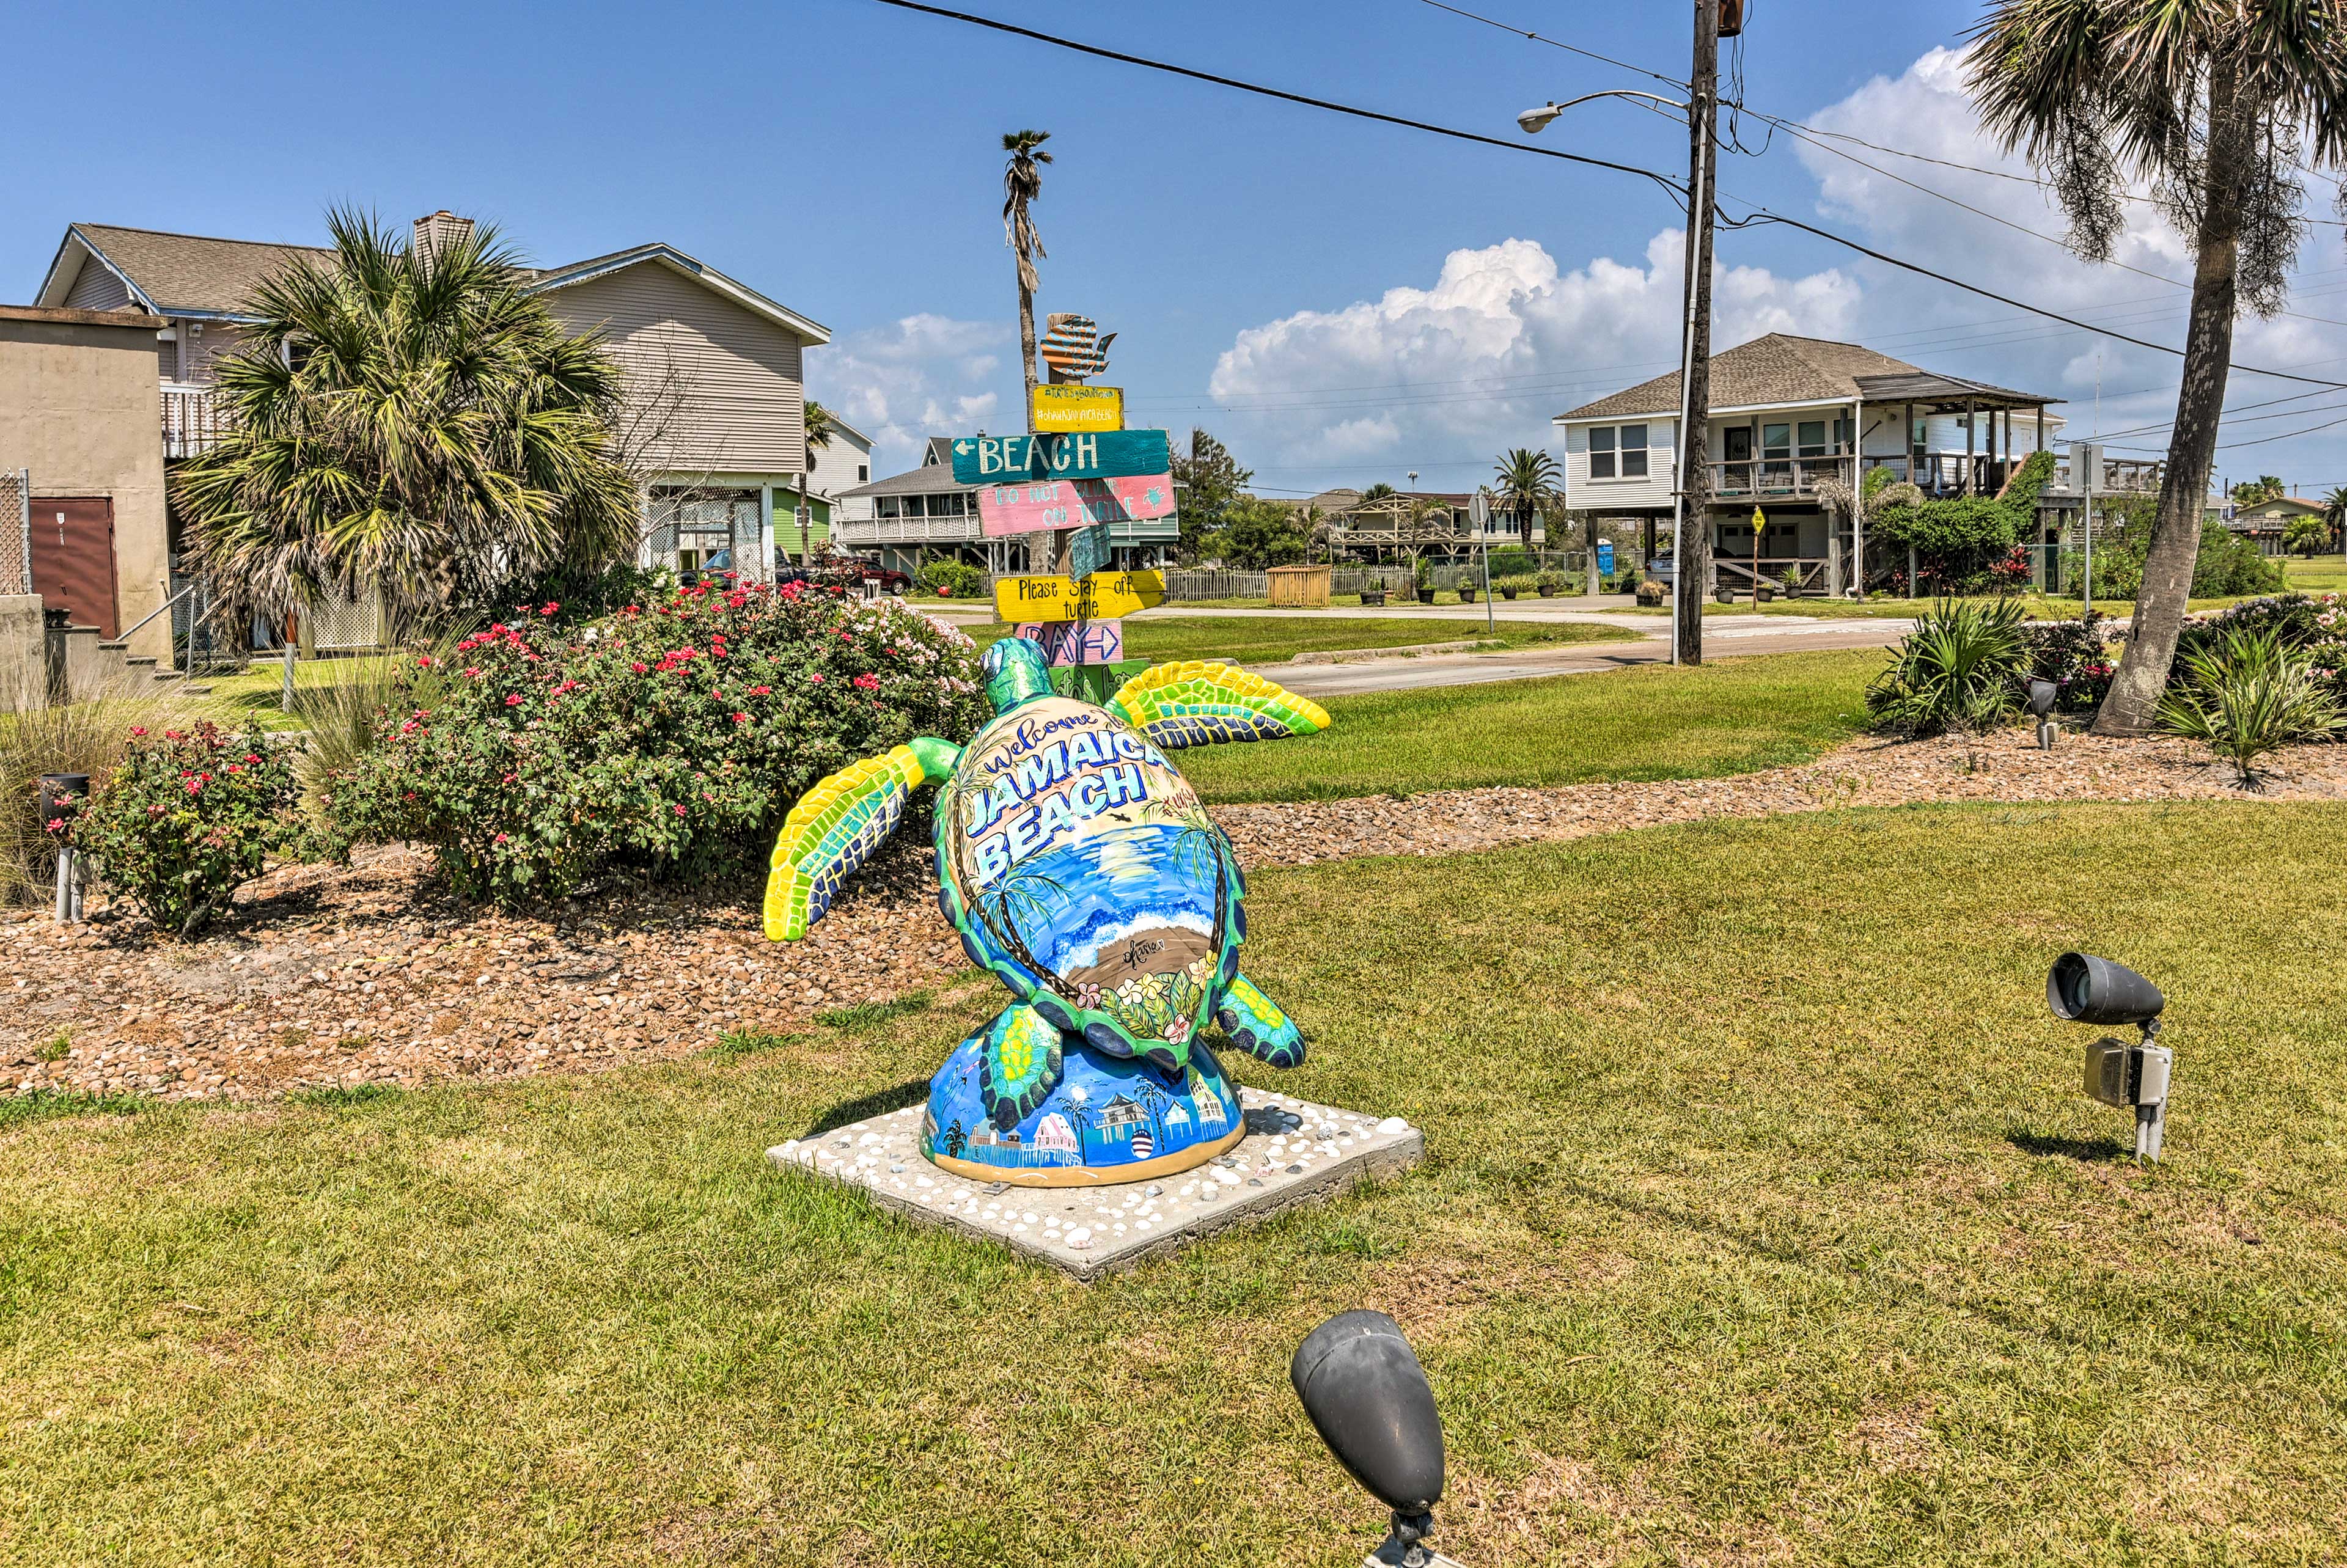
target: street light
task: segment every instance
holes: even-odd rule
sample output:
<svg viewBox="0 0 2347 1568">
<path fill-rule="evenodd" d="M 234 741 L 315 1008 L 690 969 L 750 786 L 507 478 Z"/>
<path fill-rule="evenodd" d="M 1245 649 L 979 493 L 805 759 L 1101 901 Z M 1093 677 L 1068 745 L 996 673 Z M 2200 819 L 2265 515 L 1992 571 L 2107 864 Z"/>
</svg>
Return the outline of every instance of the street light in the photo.
<svg viewBox="0 0 2347 1568">
<path fill-rule="evenodd" d="M 1698 328 L 1698 280 L 1708 272 L 1711 216 L 1706 196 L 1712 138 L 1707 125 L 1698 133 L 1698 112 L 1693 104 L 1635 89 L 1608 89 L 1522 111 L 1516 118 L 1526 135 L 1539 134 L 1566 108 L 1601 97 L 1641 99 L 1684 115 L 1695 150 L 1689 187 L 1689 239 L 1683 286 L 1685 304 L 1680 384 L 1679 450 L 1675 463 L 1674 513 L 1672 523 L 1671 663 L 1680 664 L 1682 604 L 1687 592 L 1684 544 L 1688 453 L 1707 449 L 1707 443 L 1696 443 L 1692 427 L 1697 415 L 1690 406 Z M 1697 92 L 1700 98 L 1705 91 L 1699 36 Z M 1708 409 L 1701 416 L 1707 426 Z"/>
</svg>

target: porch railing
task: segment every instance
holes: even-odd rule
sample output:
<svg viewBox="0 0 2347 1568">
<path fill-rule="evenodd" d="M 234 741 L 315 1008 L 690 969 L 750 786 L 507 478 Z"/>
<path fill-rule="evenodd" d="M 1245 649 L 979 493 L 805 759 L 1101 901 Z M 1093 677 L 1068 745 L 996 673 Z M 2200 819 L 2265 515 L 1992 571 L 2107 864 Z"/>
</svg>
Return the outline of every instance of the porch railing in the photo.
<svg viewBox="0 0 2347 1568">
<path fill-rule="evenodd" d="M 189 457 L 211 447 L 231 426 L 231 422 L 210 386 L 163 384 L 160 394 L 160 420 L 166 457 Z"/>
<path fill-rule="evenodd" d="M 1712 496 L 1717 498 L 1817 496 L 1819 480 L 1829 478 L 1846 484 L 1849 479 L 1849 457 L 1843 456 L 1761 458 L 1712 462 L 1708 465 Z"/>
</svg>

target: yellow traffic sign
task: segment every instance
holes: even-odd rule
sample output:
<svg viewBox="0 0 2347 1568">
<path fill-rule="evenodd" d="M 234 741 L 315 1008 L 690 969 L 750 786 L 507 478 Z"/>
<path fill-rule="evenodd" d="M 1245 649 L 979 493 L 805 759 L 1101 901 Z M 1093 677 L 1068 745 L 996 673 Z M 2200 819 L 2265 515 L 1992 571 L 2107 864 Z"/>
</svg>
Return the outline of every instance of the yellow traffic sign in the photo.
<svg viewBox="0 0 2347 1568">
<path fill-rule="evenodd" d="M 1067 384 L 1043 384 L 1033 387 L 1032 428 L 1037 432 L 1063 433 L 1117 431 L 1124 426 L 1122 388 Z"/>
<path fill-rule="evenodd" d="M 1081 579 L 1044 576 L 999 579 L 995 585 L 998 619 L 1008 623 L 1116 620 L 1162 603 L 1165 589 L 1162 573 L 1152 571 L 1097 571 Z"/>
</svg>

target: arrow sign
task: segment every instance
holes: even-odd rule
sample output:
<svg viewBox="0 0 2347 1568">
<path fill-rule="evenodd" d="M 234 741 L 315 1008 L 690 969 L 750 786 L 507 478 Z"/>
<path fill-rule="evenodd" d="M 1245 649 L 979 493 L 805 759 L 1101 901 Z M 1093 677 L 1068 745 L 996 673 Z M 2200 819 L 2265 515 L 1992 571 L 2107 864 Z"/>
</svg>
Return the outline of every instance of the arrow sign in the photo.
<svg viewBox="0 0 2347 1568">
<path fill-rule="evenodd" d="M 1064 435 L 958 437 L 952 444 L 954 480 L 960 484 L 999 484 L 1034 479 L 1099 479 L 1165 474 L 1171 467 L 1169 438 L 1163 429 L 1084 432 Z"/>
</svg>

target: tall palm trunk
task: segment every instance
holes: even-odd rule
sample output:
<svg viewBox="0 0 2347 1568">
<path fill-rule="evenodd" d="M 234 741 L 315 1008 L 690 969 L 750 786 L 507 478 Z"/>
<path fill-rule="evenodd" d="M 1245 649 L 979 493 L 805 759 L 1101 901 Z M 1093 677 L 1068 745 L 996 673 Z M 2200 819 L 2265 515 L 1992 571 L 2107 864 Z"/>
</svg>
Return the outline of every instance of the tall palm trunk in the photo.
<svg viewBox="0 0 2347 1568">
<path fill-rule="evenodd" d="M 1025 283 L 1022 276 L 1019 293 L 1024 395 L 1024 416 L 1029 433 L 1033 434 L 1034 391 L 1037 385 L 1038 346 L 1035 331 L 1032 292 Z M 1027 264 L 1022 259 L 1022 272 Z"/>
<path fill-rule="evenodd" d="M 2219 60 L 2210 71 L 2209 152 L 2197 242 L 2197 262 L 2176 422 L 2127 647 L 2092 730 L 2103 735 L 2137 735 L 2149 732 L 2168 679 L 2189 598 L 2229 372 L 2237 304 L 2239 202 L 2254 149 L 2254 105 L 2236 103 L 2234 67 Z"/>
</svg>

